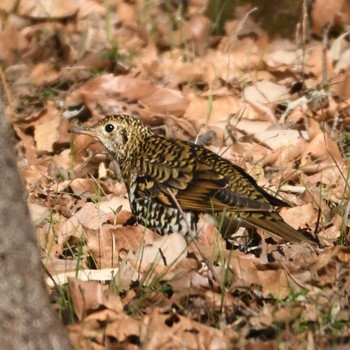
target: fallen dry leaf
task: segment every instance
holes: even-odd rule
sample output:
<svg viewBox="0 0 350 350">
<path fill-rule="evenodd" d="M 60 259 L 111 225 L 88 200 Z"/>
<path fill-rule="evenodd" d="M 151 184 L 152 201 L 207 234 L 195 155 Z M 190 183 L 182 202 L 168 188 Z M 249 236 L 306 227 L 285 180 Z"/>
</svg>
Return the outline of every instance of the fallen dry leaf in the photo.
<svg viewBox="0 0 350 350">
<path fill-rule="evenodd" d="M 76 349 L 232 348 L 251 349 L 346 347 L 349 339 L 349 208 L 350 190 L 348 184 L 350 144 L 349 53 L 346 29 L 350 12 L 347 2 L 340 0 L 333 3 L 315 0 L 310 11 L 312 32 L 321 37 L 325 23 L 330 21 L 329 35 L 322 40 L 309 36 L 304 14 L 299 12 L 300 4 L 281 2 L 278 7 L 265 1 L 256 12 L 250 3 L 239 7 L 231 1 L 110 1 L 82 0 L 75 2 L 62 0 L 41 2 L 2 0 L 0 4 L 1 19 L 0 52 L 2 83 L 8 116 L 13 128 L 19 167 L 25 185 L 42 262 L 51 276 L 46 277 L 54 307 L 62 317 Z M 200 217 L 196 242 L 188 245 L 180 235 L 162 236 L 135 224 L 122 175 L 115 159 L 92 137 L 67 133 L 75 124 L 92 125 L 106 114 L 130 113 L 164 136 L 199 143 L 244 169 L 268 192 L 287 201 L 292 207 L 280 209 L 280 214 L 295 228 L 302 227 L 318 238 L 321 245 L 280 243 L 258 231 L 267 240 L 263 243 L 255 232 L 241 228 L 230 240 L 225 240 L 205 217 Z M 292 39 L 282 37 L 288 30 Z"/>
<path fill-rule="evenodd" d="M 278 102 L 286 100 L 290 97 L 288 90 L 285 86 L 279 84 L 273 83 L 270 81 L 264 80 L 258 82 L 251 86 L 248 86 L 244 91 L 244 97 L 247 101 L 251 102 L 253 101 L 257 103 L 265 103 Z"/>
<path fill-rule="evenodd" d="M 204 348 L 206 347 L 219 349 L 223 347 L 224 343 L 222 331 L 207 327 L 192 321 L 178 314 L 162 315 L 158 309 L 154 309 L 148 320 L 147 325 L 146 340 L 147 338 L 147 349 L 163 348 L 171 346 L 176 348 L 180 346 L 183 346 L 195 348 Z"/>
<path fill-rule="evenodd" d="M 114 77 L 113 75 L 109 74 L 97 78 L 92 81 L 87 83 L 70 96 L 66 102 L 67 106 L 83 103 L 98 116 L 102 112 L 97 108 L 102 108 L 104 112 L 113 109 L 122 111 L 125 105 L 131 108 L 130 112 L 136 111 L 141 114 L 144 105 L 150 109 L 148 113 L 157 114 L 155 113 L 164 114 L 182 115 L 187 106 L 187 102 L 181 92 L 171 89 L 155 85 L 142 79 L 125 76 Z M 152 120 L 150 114 L 143 116 L 146 118 L 145 122 Z M 98 101 L 98 106 L 95 102 Z"/>
<path fill-rule="evenodd" d="M 25 16 L 37 19 L 57 18 L 64 18 L 73 16 L 76 12 L 77 8 L 76 4 L 72 3 L 71 1 L 65 0 L 52 1 L 52 0 L 45 1 L 45 4 L 39 4 L 34 0 L 30 0 L 26 1 L 19 1 L 18 13 L 23 16 Z"/>
<path fill-rule="evenodd" d="M 53 145 L 58 139 L 58 127 L 60 123 L 60 116 L 58 110 L 54 109 L 52 104 L 49 104 L 47 114 L 46 116 L 43 116 L 39 123 L 36 124 L 34 134 L 34 139 L 36 143 L 37 149 L 40 151 L 44 151 L 53 152 Z"/>
<path fill-rule="evenodd" d="M 311 15 L 313 24 L 312 29 L 313 33 L 317 35 L 321 35 L 324 27 L 327 23 L 333 23 L 337 21 L 337 18 L 345 17 L 345 13 L 341 13 L 345 3 L 343 0 L 336 0 L 331 4 L 324 0 L 316 0 L 313 5 Z"/>
<path fill-rule="evenodd" d="M 164 236 L 154 241 L 152 245 L 142 246 L 140 248 L 135 254 L 137 258 L 144 263 L 152 263 L 171 266 L 175 263 L 179 262 L 187 256 L 187 244 L 185 238 L 179 233 L 175 233 L 168 236 Z"/>
</svg>

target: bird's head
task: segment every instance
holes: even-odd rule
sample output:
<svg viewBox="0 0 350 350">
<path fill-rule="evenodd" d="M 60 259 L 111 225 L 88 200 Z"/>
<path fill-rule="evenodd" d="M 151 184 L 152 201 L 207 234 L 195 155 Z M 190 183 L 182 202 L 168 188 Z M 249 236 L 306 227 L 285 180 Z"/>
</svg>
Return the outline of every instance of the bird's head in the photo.
<svg viewBox="0 0 350 350">
<path fill-rule="evenodd" d="M 88 135 L 97 139 L 107 150 L 107 151 L 115 156 L 117 161 L 120 163 L 126 158 L 129 152 L 133 152 L 135 149 L 151 131 L 139 121 L 130 116 L 121 114 L 118 115 L 107 117 L 90 127 L 82 126 L 77 126 L 69 129 L 69 132 Z"/>
</svg>

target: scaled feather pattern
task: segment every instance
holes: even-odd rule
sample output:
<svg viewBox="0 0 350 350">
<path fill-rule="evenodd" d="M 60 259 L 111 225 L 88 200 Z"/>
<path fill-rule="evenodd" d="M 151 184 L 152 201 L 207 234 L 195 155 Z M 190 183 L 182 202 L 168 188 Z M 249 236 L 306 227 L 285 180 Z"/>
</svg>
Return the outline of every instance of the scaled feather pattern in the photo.
<svg viewBox="0 0 350 350">
<path fill-rule="evenodd" d="M 276 210 L 276 207 L 289 206 L 285 202 L 271 195 L 259 186 L 254 179 L 240 167 L 222 158 L 210 150 L 188 142 L 163 137 L 156 134 L 150 129 L 131 116 L 121 114 L 114 116 L 107 117 L 92 127 L 74 127 L 69 131 L 77 133 L 86 134 L 96 138 L 118 162 L 127 188 L 132 212 L 138 222 L 162 234 L 177 232 L 187 234 L 189 230 L 188 222 L 195 231 L 199 213 L 206 213 L 217 219 L 224 213 L 227 218 L 244 226 L 260 228 L 291 242 L 300 242 L 310 240 L 286 223 Z M 179 210 L 178 205 L 182 208 L 183 213 Z M 173 200 L 175 195 L 178 204 Z"/>
</svg>

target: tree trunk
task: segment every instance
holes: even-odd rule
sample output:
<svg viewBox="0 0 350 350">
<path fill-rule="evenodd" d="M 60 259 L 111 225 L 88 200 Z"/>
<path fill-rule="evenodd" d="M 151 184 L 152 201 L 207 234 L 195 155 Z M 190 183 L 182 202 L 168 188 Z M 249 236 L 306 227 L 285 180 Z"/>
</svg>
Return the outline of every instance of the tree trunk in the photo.
<svg viewBox="0 0 350 350">
<path fill-rule="evenodd" d="M 67 350 L 72 349 L 66 333 L 63 326 L 49 304 L 48 295 L 43 280 L 43 271 L 40 260 L 33 227 L 30 220 L 26 204 L 26 194 L 17 168 L 16 157 L 12 141 L 13 137 L 10 126 L 6 119 L 0 91 L 0 348 L 4 350 L 17 349 Z"/>
</svg>

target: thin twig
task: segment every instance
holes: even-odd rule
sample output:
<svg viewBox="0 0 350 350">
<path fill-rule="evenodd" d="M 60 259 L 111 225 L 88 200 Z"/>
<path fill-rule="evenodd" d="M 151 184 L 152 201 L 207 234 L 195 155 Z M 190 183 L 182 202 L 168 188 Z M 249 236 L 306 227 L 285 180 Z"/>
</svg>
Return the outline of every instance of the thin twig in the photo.
<svg viewBox="0 0 350 350">
<path fill-rule="evenodd" d="M 242 20 L 239 23 L 235 31 L 232 35 L 227 44 L 225 50 L 224 48 L 224 53 L 228 53 L 233 43 L 237 40 L 239 32 L 243 29 L 245 23 L 250 15 L 258 9 L 257 6 L 246 13 Z M 228 55 L 227 66 L 227 81 L 229 77 L 229 75 L 231 62 L 230 55 Z"/>
<path fill-rule="evenodd" d="M 310 291 L 311 288 L 307 286 L 307 285 L 303 283 L 292 274 L 288 268 L 285 263 L 281 262 L 282 267 L 284 268 L 286 272 L 293 281 L 298 285 L 306 290 Z"/>
<path fill-rule="evenodd" d="M 10 107 L 11 109 L 13 106 L 13 102 L 11 96 L 10 90 L 6 81 L 4 73 L 2 68 L 0 65 L 0 78 L 4 91 L 5 94 L 7 99 L 8 104 Z"/>
<path fill-rule="evenodd" d="M 320 205 L 318 209 L 318 211 L 316 223 L 314 231 L 314 235 L 316 238 L 319 229 L 320 221 L 322 212 L 321 205 Z"/>
<path fill-rule="evenodd" d="M 258 10 L 257 6 L 253 8 L 247 12 L 239 23 L 235 31 L 231 37 L 224 51 L 224 52 L 228 52 L 231 47 L 232 44 L 237 40 L 239 32 L 243 29 L 245 23 L 250 15 L 254 12 Z"/>
<path fill-rule="evenodd" d="M 300 72 L 302 79 L 303 84 L 304 84 L 305 74 L 304 70 L 306 55 L 306 50 L 305 50 L 307 34 L 308 19 L 307 0 L 303 0 L 302 15 L 302 24 L 300 30 L 298 32 L 301 37 L 300 36 L 299 41 L 297 37 L 297 47 L 300 46 L 302 54 L 301 55 L 301 62 L 299 62 Z"/>
<path fill-rule="evenodd" d="M 328 84 L 327 64 L 327 60 L 328 42 L 328 37 L 330 26 L 330 25 L 331 24 L 327 23 L 323 30 L 322 47 L 322 83 L 323 87 L 327 86 Z"/>
<path fill-rule="evenodd" d="M 57 288 L 58 287 L 58 283 L 57 285 L 56 281 L 53 276 L 44 264 L 42 264 L 44 270 L 48 277 L 51 281 L 52 282 L 52 286 Z"/>
</svg>

